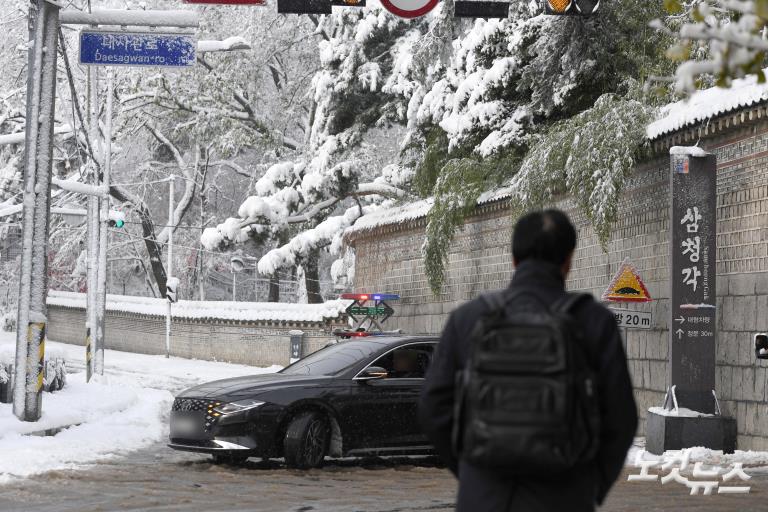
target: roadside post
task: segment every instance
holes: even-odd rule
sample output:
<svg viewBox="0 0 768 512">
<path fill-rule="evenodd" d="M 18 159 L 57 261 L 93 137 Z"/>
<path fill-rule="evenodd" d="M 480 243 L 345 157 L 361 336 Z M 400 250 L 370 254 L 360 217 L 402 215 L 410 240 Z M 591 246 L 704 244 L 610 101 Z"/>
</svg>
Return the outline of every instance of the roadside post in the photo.
<svg viewBox="0 0 768 512">
<path fill-rule="evenodd" d="M 303 342 L 305 334 L 303 331 L 299 330 L 289 330 L 290 342 L 290 353 L 289 364 L 293 364 L 299 360 L 303 357 Z"/>
<path fill-rule="evenodd" d="M 170 358 L 170 345 L 172 314 L 172 305 L 177 299 L 178 280 L 173 275 L 173 228 L 174 224 L 173 220 L 174 208 L 174 176 L 170 176 L 169 181 L 168 228 L 169 232 L 168 237 L 166 291 L 167 306 L 166 313 L 166 358 Z"/>
<path fill-rule="evenodd" d="M 659 454 L 667 450 L 699 446 L 731 453 L 736 449 L 736 419 L 722 416 L 715 388 L 717 317 L 716 313 L 717 203 L 717 158 L 698 147 L 672 147 L 670 151 L 670 292 L 668 388 L 662 411 L 649 411 L 647 421 L 646 447 L 649 452 Z M 678 414 L 682 408 L 691 412 L 686 414 Z"/>
</svg>

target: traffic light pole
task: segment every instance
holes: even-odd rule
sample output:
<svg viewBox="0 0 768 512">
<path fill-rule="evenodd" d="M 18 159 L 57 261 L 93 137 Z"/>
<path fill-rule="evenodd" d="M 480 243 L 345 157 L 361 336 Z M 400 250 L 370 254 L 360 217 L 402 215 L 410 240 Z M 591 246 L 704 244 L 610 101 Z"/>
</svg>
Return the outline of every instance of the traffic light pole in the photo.
<svg viewBox="0 0 768 512">
<path fill-rule="evenodd" d="M 100 199 L 100 208 L 98 256 L 95 318 L 96 316 L 96 329 L 93 341 L 95 356 L 94 372 L 103 376 L 104 368 L 104 351 L 106 330 L 105 328 L 107 281 L 107 257 L 109 217 L 109 195 L 107 197 Z M 114 74 L 110 68 L 107 72 L 107 91 L 105 119 L 104 149 L 103 158 L 104 164 L 101 185 L 108 189 L 110 183 L 111 159 L 112 117 L 114 86 Z"/>
<path fill-rule="evenodd" d="M 44 345 L 47 316 L 46 300 L 47 292 L 47 257 L 49 226 L 50 196 L 52 171 L 53 129 L 54 122 L 59 18 L 59 5 L 45 0 L 30 1 L 29 26 L 28 73 L 26 119 L 22 254 L 19 281 L 19 301 L 17 321 L 16 358 L 14 381 L 14 414 L 23 421 L 37 421 L 41 415 L 44 360 Z"/>
</svg>

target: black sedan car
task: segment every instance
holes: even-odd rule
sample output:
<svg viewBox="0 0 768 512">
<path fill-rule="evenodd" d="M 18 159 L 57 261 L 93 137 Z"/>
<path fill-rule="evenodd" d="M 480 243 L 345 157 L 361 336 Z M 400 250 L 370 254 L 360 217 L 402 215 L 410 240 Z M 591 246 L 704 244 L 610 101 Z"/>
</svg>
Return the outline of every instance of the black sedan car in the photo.
<svg viewBox="0 0 768 512">
<path fill-rule="evenodd" d="M 170 448 L 212 454 L 216 461 L 238 463 L 252 456 L 267 458 L 284 457 L 288 466 L 299 468 L 319 467 L 327 456 L 336 457 L 375 454 L 425 454 L 433 451 L 417 422 L 417 402 L 426 371 L 434 353 L 438 339 L 419 337 L 368 337 L 332 344 L 285 368 L 278 373 L 221 380 L 190 388 L 178 395 L 172 406 L 171 419 Z"/>
</svg>

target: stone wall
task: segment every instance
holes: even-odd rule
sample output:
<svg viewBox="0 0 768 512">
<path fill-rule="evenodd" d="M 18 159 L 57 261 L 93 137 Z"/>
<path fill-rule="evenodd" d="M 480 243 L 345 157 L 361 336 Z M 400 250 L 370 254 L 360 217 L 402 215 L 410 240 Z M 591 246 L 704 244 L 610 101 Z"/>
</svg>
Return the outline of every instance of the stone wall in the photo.
<svg viewBox="0 0 768 512">
<path fill-rule="evenodd" d="M 579 242 L 567 288 L 588 291 L 599 297 L 626 256 L 636 267 L 655 301 L 620 307 L 653 312 L 653 324 L 651 330 L 630 330 L 626 336 L 627 355 L 641 418 L 640 433 L 644 432 L 644 417 L 648 406 L 661 405 L 667 386 L 667 367 L 669 336 L 669 171 L 668 146 L 681 143 L 694 144 L 698 135 L 701 146 L 715 153 L 718 159 L 718 250 L 717 254 L 718 290 L 717 392 L 724 412 L 737 418 L 740 449 L 768 449 L 767 361 L 755 361 L 751 337 L 757 330 L 768 330 L 768 127 L 763 106 L 760 117 L 749 123 L 713 123 L 705 129 L 678 135 L 656 143 L 656 156 L 638 166 L 628 178 L 619 205 L 620 215 L 612 230 L 606 252 L 601 248 L 587 218 L 565 197 L 555 205 L 568 212 L 579 230 Z M 439 297 L 433 296 L 427 284 L 421 253 L 426 221 L 422 218 L 351 233 L 347 236 L 356 253 L 355 290 L 398 293 L 403 297 L 387 327 L 401 328 L 410 333 L 439 333 L 450 311 L 462 302 L 477 296 L 481 291 L 505 287 L 511 276 L 511 233 L 514 222 L 504 200 L 480 206 L 455 237 L 448 259 L 445 287 Z"/>
<path fill-rule="evenodd" d="M 220 361 L 258 366 L 287 365 L 290 357 L 290 330 L 300 330 L 305 332 L 303 350 L 306 355 L 321 348 L 332 339 L 331 331 L 342 324 L 303 322 L 290 323 L 240 322 L 213 319 L 195 320 L 174 318 L 172 326 L 171 355 L 186 358 Z M 108 310 L 106 317 L 106 348 L 124 351 L 148 354 L 165 354 L 165 318 L 161 316 L 147 315 Z M 85 345 L 85 313 L 83 309 L 58 306 L 48 306 L 48 338 L 55 341 L 79 345 Z"/>
</svg>

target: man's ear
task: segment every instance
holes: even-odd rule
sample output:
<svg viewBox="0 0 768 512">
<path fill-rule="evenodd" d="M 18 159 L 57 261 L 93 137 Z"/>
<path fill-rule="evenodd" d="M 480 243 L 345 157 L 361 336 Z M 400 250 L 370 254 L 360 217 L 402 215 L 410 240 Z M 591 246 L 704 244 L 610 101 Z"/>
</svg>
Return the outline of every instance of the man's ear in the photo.
<svg viewBox="0 0 768 512">
<path fill-rule="evenodd" d="M 561 271 L 563 278 L 563 279 L 567 279 L 567 277 L 571 269 L 573 253 L 572 251 L 568 256 L 565 261 L 561 266 Z"/>
</svg>

